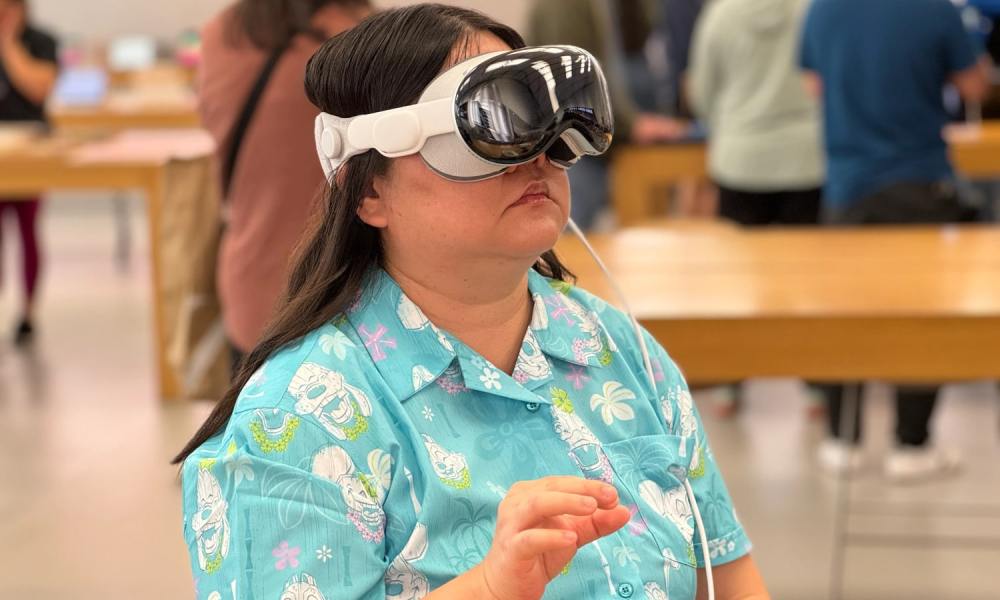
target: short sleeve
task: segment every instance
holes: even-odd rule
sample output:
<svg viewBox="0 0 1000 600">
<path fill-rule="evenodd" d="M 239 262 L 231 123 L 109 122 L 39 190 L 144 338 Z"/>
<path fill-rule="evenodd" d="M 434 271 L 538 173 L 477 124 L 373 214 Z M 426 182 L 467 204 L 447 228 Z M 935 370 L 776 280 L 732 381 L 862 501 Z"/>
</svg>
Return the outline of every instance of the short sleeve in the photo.
<svg viewBox="0 0 1000 600">
<path fill-rule="evenodd" d="M 234 415 L 225 433 L 204 445 L 185 462 L 183 471 L 184 533 L 189 549 L 198 599 L 241 598 L 279 599 L 284 597 L 335 600 L 385 599 L 386 545 L 386 513 L 384 507 L 394 462 L 393 452 L 334 439 L 308 418 L 277 409 L 257 409 Z"/>
<path fill-rule="evenodd" d="M 939 14 L 936 20 L 941 29 L 946 71 L 951 74 L 958 73 L 974 66 L 978 59 L 978 55 L 981 51 L 978 43 L 964 27 L 958 8 L 946 0 L 941 0 L 939 4 Z"/>
<path fill-rule="evenodd" d="M 752 545 L 736 514 L 730 495 L 710 446 L 700 415 L 681 372 L 664 349 L 648 332 L 643 331 L 652 364 L 658 400 L 656 409 L 664 420 L 669 434 L 695 438 L 694 450 L 688 476 L 705 528 L 709 554 L 713 566 L 728 563 L 750 553 Z M 695 555 L 699 567 L 704 567 L 704 557 L 699 533 L 696 528 L 694 536 Z"/>
</svg>

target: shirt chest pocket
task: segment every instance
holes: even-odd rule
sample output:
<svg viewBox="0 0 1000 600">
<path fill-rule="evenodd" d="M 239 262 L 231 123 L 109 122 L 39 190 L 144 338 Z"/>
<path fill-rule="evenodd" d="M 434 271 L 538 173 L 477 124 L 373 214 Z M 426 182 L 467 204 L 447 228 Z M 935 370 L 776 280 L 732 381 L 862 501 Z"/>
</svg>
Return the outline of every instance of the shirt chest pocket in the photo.
<svg viewBox="0 0 1000 600">
<path fill-rule="evenodd" d="M 615 482 L 623 501 L 635 505 L 637 514 L 641 519 L 639 527 L 645 527 L 656 541 L 661 550 L 681 550 L 685 555 L 693 540 L 694 532 L 694 519 L 685 484 L 695 448 L 694 438 L 663 434 L 638 437 L 605 445 L 604 449 L 615 475 Z"/>
</svg>

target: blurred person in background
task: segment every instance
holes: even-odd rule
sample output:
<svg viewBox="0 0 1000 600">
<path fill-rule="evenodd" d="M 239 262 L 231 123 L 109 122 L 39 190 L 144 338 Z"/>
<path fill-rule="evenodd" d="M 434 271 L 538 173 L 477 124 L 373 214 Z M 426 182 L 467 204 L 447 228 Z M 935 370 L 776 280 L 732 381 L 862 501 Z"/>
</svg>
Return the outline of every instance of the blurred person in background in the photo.
<svg viewBox="0 0 1000 600">
<path fill-rule="evenodd" d="M 685 96 L 685 78 L 688 67 L 693 34 L 704 5 L 704 0 L 658 0 L 656 4 L 657 14 L 652 34 L 646 48 L 646 54 L 653 77 L 653 85 L 656 91 L 656 106 L 663 113 L 688 122 L 694 117 Z M 718 195 L 715 186 L 709 181 L 692 178 L 677 182 L 674 189 L 673 214 L 683 219 L 714 219 L 717 213 Z M 702 123 L 696 120 L 690 123 L 685 137 L 692 141 L 700 141 L 704 134 Z"/>
<path fill-rule="evenodd" d="M 23 122 L 46 123 L 44 104 L 54 87 L 57 77 L 57 42 L 52 35 L 33 26 L 28 19 L 28 7 L 25 0 L 0 0 L 0 123 Z M 22 312 L 13 339 L 18 346 L 31 342 L 34 330 L 34 314 L 37 286 L 41 265 L 41 256 L 38 237 L 38 217 L 41 203 L 38 198 L 20 198 L 16 199 L 0 199 L 0 234 L 2 234 L 4 214 L 13 213 L 16 217 L 21 240 L 24 295 Z"/>
<path fill-rule="evenodd" d="M 655 3 L 647 0 L 537 0 L 534 4 L 529 17 L 527 40 L 532 44 L 570 44 L 586 49 L 602 64 L 607 75 L 615 121 L 616 143 L 635 143 L 640 144 L 679 139 L 686 135 L 687 127 L 683 122 L 652 112 L 655 94 L 651 88 L 652 77 L 644 62 L 642 50 L 655 22 Z M 570 183 L 573 196 L 572 218 L 583 229 L 591 228 L 607 203 L 609 187 L 609 165 L 607 157 L 586 157 L 577 163 L 570 172 Z"/>
<path fill-rule="evenodd" d="M 687 86 L 690 105 L 709 130 L 709 173 L 719 188 L 720 216 L 744 225 L 802 225 L 819 223 L 824 172 L 819 102 L 805 91 L 797 63 L 798 44 L 806 3 L 802 0 L 716 0 L 709 4 L 696 29 Z"/>
<path fill-rule="evenodd" d="M 685 88 L 690 106 L 709 131 L 709 172 L 719 191 L 719 215 L 744 226 L 787 225 L 815 225 L 819 222 L 824 171 L 819 101 L 807 93 L 798 66 L 798 47 L 806 4 L 803 0 L 715 0 L 708 4 L 697 23 Z M 714 394 L 714 405 L 718 416 L 732 416 L 740 406 L 737 387 L 724 387 Z"/>
<path fill-rule="evenodd" d="M 653 35 L 659 40 L 665 60 L 663 64 L 664 71 L 660 75 L 664 82 L 660 101 L 667 114 L 683 117 L 692 116 L 686 101 L 685 78 L 689 65 L 695 28 L 705 4 L 705 0 L 659 0 L 659 12 Z"/>
<path fill-rule="evenodd" d="M 964 27 L 956 7 L 947 0 L 814 0 L 804 25 L 801 60 L 810 87 L 823 98 L 828 179 L 824 191 L 825 215 L 832 223 L 857 225 L 953 223 L 977 220 L 977 212 L 956 193 L 955 178 L 942 130 L 948 119 L 941 90 L 951 82 L 967 102 L 980 102 L 988 90 L 989 61 Z M 957 468 L 958 458 L 949 451 L 929 445 L 929 423 L 936 403 L 937 387 L 899 386 L 896 391 L 896 444 L 884 460 L 884 472 L 890 480 L 911 480 L 931 477 Z M 863 462 L 857 447 L 861 432 L 861 409 L 847 431 L 841 430 L 842 386 L 827 386 L 830 438 L 819 448 L 820 465 L 832 472 L 855 471 Z"/>
<path fill-rule="evenodd" d="M 256 344 L 271 317 L 288 277 L 289 259 L 302 234 L 324 177 L 316 161 L 312 122 L 319 111 L 307 98 L 301 84 L 307 61 L 326 39 L 352 27 L 372 10 L 367 0 L 241 0 L 211 20 L 202 30 L 202 63 L 198 84 L 199 110 L 203 124 L 217 142 L 217 156 L 224 195 L 224 228 L 219 255 L 217 281 L 225 328 L 232 349 L 234 366 Z"/>
</svg>

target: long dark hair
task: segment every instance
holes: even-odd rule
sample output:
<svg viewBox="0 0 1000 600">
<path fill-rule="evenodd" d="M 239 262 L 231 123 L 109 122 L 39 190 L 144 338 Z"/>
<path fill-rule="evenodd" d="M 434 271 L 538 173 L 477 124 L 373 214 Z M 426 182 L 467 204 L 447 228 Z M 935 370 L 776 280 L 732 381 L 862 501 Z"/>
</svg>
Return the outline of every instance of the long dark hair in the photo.
<svg viewBox="0 0 1000 600">
<path fill-rule="evenodd" d="M 240 0 L 233 9 L 235 17 L 230 23 L 228 34 L 231 42 L 246 39 L 253 45 L 263 50 L 273 50 L 281 46 L 297 34 L 311 30 L 310 22 L 316 12 L 328 5 L 338 5 L 346 9 L 370 8 L 370 0 Z"/>
<path fill-rule="evenodd" d="M 367 18 L 354 28 L 330 39 L 316 52 L 307 65 L 305 85 L 308 98 L 323 111 L 346 118 L 412 104 L 446 64 L 457 46 L 473 45 L 477 33 L 490 32 L 515 49 L 525 45 L 519 33 L 475 11 L 437 4 L 423 4 L 390 10 Z M 345 312 L 364 287 L 366 275 L 373 266 L 383 266 L 383 250 L 378 230 L 362 222 L 356 214 L 362 200 L 370 191 L 374 177 L 386 174 L 390 161 L 373 150 L 351 158 L 333 180 L 306 242 L 299 251 L 281 306 L 256 348 L 246 356 L 231 387 L 195 435 L 172 461 L 178 463 L 227 426 L 242 387 L 270 356 Z M 552 251 L 547 251 L 533 267 L 547 277 L 566 280 L 573 277 Z"/>
</svg>

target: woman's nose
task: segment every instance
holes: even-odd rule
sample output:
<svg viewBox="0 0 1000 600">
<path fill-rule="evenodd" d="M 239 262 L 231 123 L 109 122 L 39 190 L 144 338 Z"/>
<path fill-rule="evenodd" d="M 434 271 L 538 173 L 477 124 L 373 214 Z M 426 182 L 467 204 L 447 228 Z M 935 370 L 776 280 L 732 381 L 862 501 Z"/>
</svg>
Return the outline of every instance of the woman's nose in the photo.
<svg viewBox="0 0 1000 600">
<path fill-rule="evenodd" d="M 547 153 L 543 152 L 530 161 L 509 167 L 506 171 L 508 174 L 516 172 L 518 169 L 528 167 L 544 168 L 550 166 L 550 162 Z"/>
</svg>

